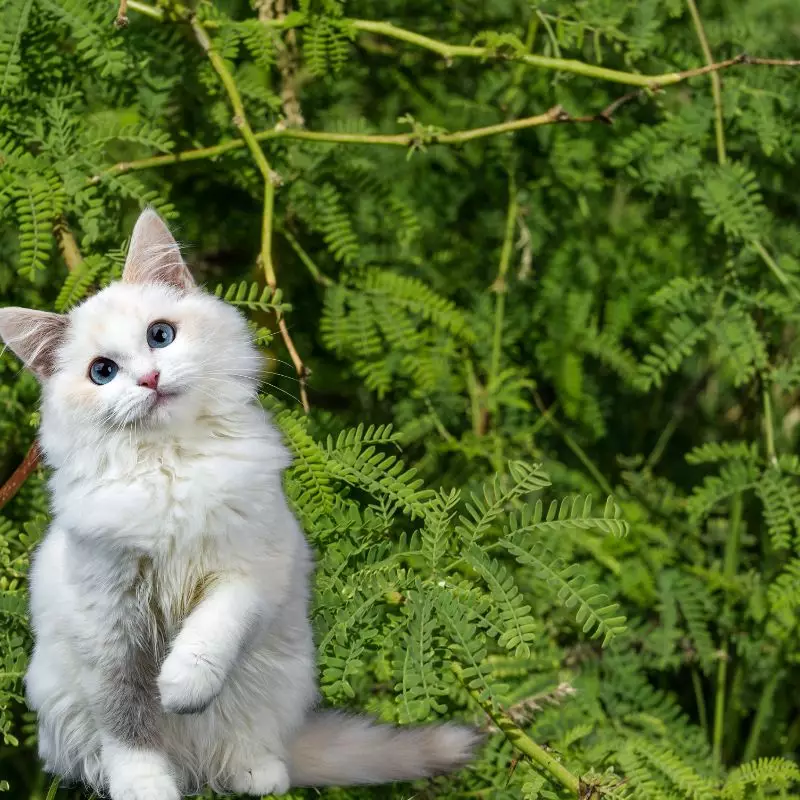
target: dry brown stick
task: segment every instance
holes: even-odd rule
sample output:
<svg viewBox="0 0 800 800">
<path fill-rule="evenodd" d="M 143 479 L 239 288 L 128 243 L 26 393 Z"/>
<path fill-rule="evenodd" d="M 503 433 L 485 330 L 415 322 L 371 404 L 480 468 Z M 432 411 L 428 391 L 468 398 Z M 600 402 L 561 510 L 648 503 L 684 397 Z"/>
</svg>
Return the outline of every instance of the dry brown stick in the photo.
<svg viewBox="0 0 800 800">
<path fill-rule="evenodd" d="M 286 126 L 292 128 L 302 128 L 305 124 L 297 90 L 297 66 L 298 58 L 297 35 L 296 29 L 291 27 L 286 30 L 285 41 L 281 41 L 276 30 L 274 40 L 278 51 L 277 66 L 281 76 L 281 99 L 285 122 Z M 266 0 L 256 0 L 255 5 L 258 10 L 258 20 L 266 26 L 275 21 L 281 22 L 292 9 L 289 0 Z"/>
<path fill-rule="evenodd" d="M 126 27 L 129 23 L 129 19 L 127 15 L 128 0 L 120 0 L 119 5 L 118 12 L 114 22 L 115 27 L 120 28 Z"/>
<path fill-rule="evenodd" d="M 74 237 L 64 217 L 60 217 L 56 222 L 54 226 L 54 230 L 60 251 L 69 271 L 73 271 L 81 265 L 83 260 Z"/>
<path fill-rule="evenodd" d="M 26 455 L 23 460 L 9 478 L 0 488 L 0 510 L 12 499 L 39 463 L 39 448 L 35 441 L 30 447 Z"/>
</svg>

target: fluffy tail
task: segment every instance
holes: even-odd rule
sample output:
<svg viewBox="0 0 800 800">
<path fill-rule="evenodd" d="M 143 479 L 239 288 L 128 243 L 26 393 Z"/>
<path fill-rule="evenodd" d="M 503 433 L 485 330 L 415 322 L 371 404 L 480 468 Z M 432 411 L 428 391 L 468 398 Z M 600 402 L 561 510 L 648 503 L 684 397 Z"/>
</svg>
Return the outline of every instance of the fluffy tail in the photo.
<svg viewBox="0 0 800 800">
<path fill-rule="evenodd" d="M 292 787 L 334 785 L 375 784 L 418 779 L 454 771 L 468 763 L 482 738 L 476 730 L 451 723 L 426 725 L 417 727 L 398 727 L 376 723 L 370 718 L 329 711 L 311 713 L 289 750 L 289 772 Z"/>
</svg>

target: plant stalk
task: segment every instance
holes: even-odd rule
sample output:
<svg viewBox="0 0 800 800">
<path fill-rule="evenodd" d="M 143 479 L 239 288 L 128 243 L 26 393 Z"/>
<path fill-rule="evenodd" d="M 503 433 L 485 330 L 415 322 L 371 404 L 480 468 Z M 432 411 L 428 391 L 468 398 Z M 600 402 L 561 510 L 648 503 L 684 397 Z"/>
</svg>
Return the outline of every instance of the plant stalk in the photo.
<svg viewBox="0 0 800 800">
<path fill-rule="evenodd" d="M 750 762 L 757 757 L 760 738 L 773 703 L 774 695 L 782 675 L 781 671 L 776 668 L 763 690 L 759 702 L 754 720 L 743 753 L 742 763 Z"/>
<path fill-rule="evenodd" d="M 268 161 L 248 121 L 243 102 L 234 78 L 220 54 L 215 50 L 203 25 L 193 14 L 189 20 L 197 41 L 206 53 L 225 89 L 234 112 L 234 123 L 239 130 L 262 176 L 264 183 L 261 247 L 259 261 L 264 272 L 267 285 L 274 291 L 278 286 L 272 258 L 272 233 L 273 227 L 275 187 L 278 179 L 271 169 Z M 298 375 L 301 400 L 304 409 L 307 414 L 310 408 L 306 388 L 307 370 L 296 349 L 283 316 L 278 316 L 277 323 L 283 340 Z"/>
<path fill-rule="evenodd" d="M 727 642 L 721 649 L 719 662 L 717 668 L 714 724 L 712 748 L 713 763 L 718 770 L 722 764 L 723 739 L 729 653 Z M 743 500 L 741 492 L 736 492 L 731 500 L 730 522 L 724 555 L 723 568 L 723 574 L 726 584 L 734 579 L 738 565 L 739 543 L 743 509 Z M 724 607 L 726 613 L 729 607 L 729 600 L 726 596 Z"/>
<path fill-rule="evenodd" d="M 577 797 L 580 786 L 580 780 L 558 761 L 537 744 L 504 712 L 495 707 L 491 701 L 483 699 L 480 694 L 470 688 L 463 675 L 463 671 L 460 666 L 453 663 L 452 667 L 456 675 L 472 698 L 492 720 L 498 728 L 518 751 L 526 756 L 553 779 L 570 791 Z"/>
<path fill-rule="evenodd" d="M 723 166 L 727 161 L 724 127 L 724 119 L 722 102 L 721 81 L 719 72 L 715 71 L 710 73 L 715 113 L 715 133 L 718 163 Z M 687 0 L 687 2 L 707 65 L 713 65 L 714 61 L 702 21 L 695 0 Z"/>
<path fill-rule="evenodd" d="M 502 344 L 502 335 L 504 319 L 505 297 L 508 288 L 506 278 L 510 263 L 513 246 L 513 237 L 515 228 L 518 204 L 515 177 L 509 176 L 509 197 L 504 237 L 501 252 L 497 275 L 490 289 L 496 293 L 493 341 L 488 380 L 488 387 L 490 392 L 495 389 L 499 373 Z"/>
</svg>

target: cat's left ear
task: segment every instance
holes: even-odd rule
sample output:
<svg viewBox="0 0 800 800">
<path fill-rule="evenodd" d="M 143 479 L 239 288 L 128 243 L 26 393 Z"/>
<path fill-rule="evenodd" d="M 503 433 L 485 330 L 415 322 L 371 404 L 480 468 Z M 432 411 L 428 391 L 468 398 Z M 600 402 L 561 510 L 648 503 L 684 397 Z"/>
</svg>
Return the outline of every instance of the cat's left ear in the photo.
<svg viewBox="0 0 800 800">
<path fill-rule="evenodd" d="M 128 283 L 148 284 L 153 283 L 162 283 L 184 290 L 192 289 L 196 285 L 181 255 L 179 245 L 160 216 L 153 209 L 147 208 L 140 215 L 135 225 L 123 272 L 122 281 Z"/>
<path fill-rule="evenodd" d="M 68 318 L 64 315 L 16 307 L 0 308 L 0 337 L 6 344 L 40 380 L 50 377 L 55 370 L 57 349 L 63 340 L 68 328 Z"/>
</svg>

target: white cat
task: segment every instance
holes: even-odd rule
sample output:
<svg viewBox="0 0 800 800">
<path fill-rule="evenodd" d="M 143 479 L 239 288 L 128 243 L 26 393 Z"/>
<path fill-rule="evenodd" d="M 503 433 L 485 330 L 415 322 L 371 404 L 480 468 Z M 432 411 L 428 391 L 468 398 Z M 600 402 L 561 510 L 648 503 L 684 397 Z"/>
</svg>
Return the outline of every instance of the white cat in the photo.
<svg viewBox="0 0 800 800">
<path fill-rule="evenodd" d="M 48 771 L 85 783 L 115 800 L 174 800 L 207 784 L 218 790 L 260 795 L 285 792 L 291 786 L 376 783 L 430 776 L 467 763 L 479 738 L 472 729 L 453 724 L 406 728 L 378 725 L 367 718 L 317 710 L 313 641 L 307 610 L 311 561 L 308 545 L 283 495 L 280 475 L 291 459 L 256 398 L 262 361 L 237 310 L 197 288 L 168 229 L 154 211 L 146 210 L 136 225 L 122 278 L 64 316 L 19 308 L 0 309 L 0 336 L 42 381 L 41 445 L 51 476 L 53 524 L 34 556 L 29 585 L 35 645 L 25 682 L 28 702 L 38 713 L 40 754 Z"/>
</svg>

